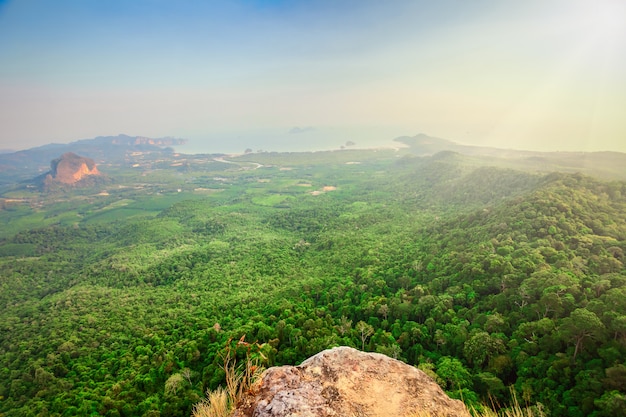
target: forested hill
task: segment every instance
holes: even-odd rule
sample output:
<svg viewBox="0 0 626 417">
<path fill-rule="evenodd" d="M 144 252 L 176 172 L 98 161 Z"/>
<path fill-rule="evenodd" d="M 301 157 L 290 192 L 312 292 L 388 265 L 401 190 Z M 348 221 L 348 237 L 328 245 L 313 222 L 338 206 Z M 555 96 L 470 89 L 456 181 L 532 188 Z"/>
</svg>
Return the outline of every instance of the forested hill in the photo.
<svg viewBox="0 0 626 417">
<path fill-rule="evenodd" d="M 451 395 L 472 404 L 491 403 L 507 406 L 513 389 L 521 402 L 541 407 L 550 416 L 613 416 L 626 414 L 626 182 L 606 181 L 579 174 L 523 172 L 509 167 L 484 166 L 475 158 L 449 152 L 420 157 L 388 151 L 348 151 L 310 154 L 253 154 L 227 160 L 172 162 L 149 170 L 123 169 L 106 173 L 118 181 L 90 194 L 65 194 L 47 202 L 29 190 L 17 190 L 7 197 L 32 204 L 6 202 L 0 216 L 3 226 L 0 254 L 0 412 L 5 416 L 187 416 L 206 390 L 223 383 L 223 353 L 237 340 L 258 341 L 266 365 L 294 364 L 328 347 L 347 345 L 396 357 L 427 372 Z"/>
<path fill-rule="evenodd" d="M 462 145 L 449 140 L 434 137 L 424 134 L 419 134 L 412 137 L 405 136 L 394 139 L 396 141 L 408 145 L 408 149 L 412 154 L 422 156 L 429 156 L 440 152 L 451 151 L 478 159 L 482 164 L 512 167 L 522 170 L 529 170 L 546 172 L 555 171 L 574 173 L 581 173 L 607 179 L 626 180 L 626 154 L 619 152 L 545 152 L 509 149 L 479 146 Z"/>
</svg>

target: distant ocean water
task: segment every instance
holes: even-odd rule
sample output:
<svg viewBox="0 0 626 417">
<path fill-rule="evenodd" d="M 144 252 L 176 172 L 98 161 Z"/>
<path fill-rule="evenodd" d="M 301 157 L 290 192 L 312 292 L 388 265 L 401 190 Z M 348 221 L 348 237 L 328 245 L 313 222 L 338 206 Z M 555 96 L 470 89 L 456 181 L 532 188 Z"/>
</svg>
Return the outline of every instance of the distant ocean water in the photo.
<svg viewBox="0 0 626 417">
<path fill-rule="evenodd" d="M 186 145 L 175 147 L 176 152 L 189 154 L 208 153 L 217 153 L 236 154 L 243 153 L 247 150 L 275 152 L 297 152 L 331 150 L 337 150 L 343 147 L 348 149 L 352 148 L 397 147 L 402 145 L 392 140 L 400 136 L 412 136 L 416 133 L 403 131 L 396 128 L 325 128 L 295 127 L 288 130 L 261 130 L 198 135 L 189 138 Z"/>
</svg>

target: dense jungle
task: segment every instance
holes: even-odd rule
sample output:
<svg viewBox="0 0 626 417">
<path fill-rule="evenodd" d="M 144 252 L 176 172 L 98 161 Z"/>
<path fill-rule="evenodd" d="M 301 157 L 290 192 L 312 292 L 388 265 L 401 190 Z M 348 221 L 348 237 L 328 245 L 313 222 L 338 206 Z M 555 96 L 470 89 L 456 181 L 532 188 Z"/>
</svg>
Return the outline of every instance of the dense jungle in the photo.
<svg viewBox="0 0 626 417">
<path fill-rule="evenodd" d="M 170 150 L 153 153 L 142 151 L 113 162 L 98 158 L 98 168 L 109 180 L 85 188 L 67 187 L 43 190 L 15 176 L 5 175 L 0 192 L 0 415 L 6 417 L 59 416 L 187 416 L 206 391 L 224 383 L 223 354 L 239 339 L 255 345 L 263 366 L 298 363 L 321 350 L 341 345 L 382 353 L 425 370 L 453 397 L 472 405 L 508 406 L 514 393 L 520 402 L 539 408 L 547 416 L 626 416 L 626 172 L 600 161 L 617 155 L 592 155 L 595 164 L 572 164 L 572 155 L 483 156 L 458 149 L 422 149 L 408 138 L 398 149 L 351 149 L 301 153 L 249 152 L 239 155 L 183 155 Z"/>
</svg>

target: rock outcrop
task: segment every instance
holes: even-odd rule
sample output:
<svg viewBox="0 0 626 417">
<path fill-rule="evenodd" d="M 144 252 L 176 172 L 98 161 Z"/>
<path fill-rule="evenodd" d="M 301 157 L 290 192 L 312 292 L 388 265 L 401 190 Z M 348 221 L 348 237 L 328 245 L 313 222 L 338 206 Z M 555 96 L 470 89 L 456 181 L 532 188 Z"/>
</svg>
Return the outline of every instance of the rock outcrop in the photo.
<svg viewBox="0 0 626 417">
<path fill-rule="evenodd" d="M 51 162 L 51 171 L 45 178 L 46 183 L 55 182 L 69 185 L 73 185 L 83 180 L 87 177 L 94 176 L 102 176 L 93 160 L 93 159 L 82 157 L 70 152 L 68 152 Z"/>
<path fill-rule="evenodd" d="M 264 372 L 259 383 L 234 412 L 233 417 L 299 417 L 362 416 L 375 417 L 428 415 L 434 417 L 470 417 L 469 412 L 461 401 L 450 399 L 436 383 L 423 372 L 402 362 L 377 353 L 364 353 L 350 347 L 340 347 L 324 351 L 308 359 L 298 366 L 273 367 Z"/>
</svg>

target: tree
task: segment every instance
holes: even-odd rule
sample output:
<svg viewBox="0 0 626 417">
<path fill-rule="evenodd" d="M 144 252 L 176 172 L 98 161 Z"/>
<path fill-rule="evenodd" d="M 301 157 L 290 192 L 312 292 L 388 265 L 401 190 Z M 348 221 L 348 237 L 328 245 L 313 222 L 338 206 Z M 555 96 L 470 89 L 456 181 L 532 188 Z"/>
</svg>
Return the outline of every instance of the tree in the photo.
<svg viewBox="0 0 626 417">
<path fill-rule="evenodd" d="M 389 306 L 386 304 L 382 304 L 379 309 L 378 313 L 382 315 L 384 320 L 387 320 L 388 315 L 389 311 Z"/>
<path fill-rule="evenodd" d="M 342 316 L 340 322 L 340 324 L 336 327 L 340 335 L 342 336 L 351 329 L 352 324 L 352 320 L 348 320 L 346 316 Z"/>
<path fill-rule="evenodd" d="M 608 388 L 622 391 L 626 391 L 626 367 L 622 364 L 618 364 L 609 368 L 605 369 L 606 378 L 604 381 L 604 383 Z"/>
<path fill-rule="evenodd" d="M 490 398 L 501 398 L 506 390 L 505 386 L 501 379 L 489 372 L 481 372 L 474 376 L 475 384 L 477 390 L 485 399 Z"/>
<path fill-rule="evenodd" d="M 359 321 L 355 327 L 359 335 L 362 342 L 362 350 L 364 350 L 364 345 L 366 340 L 374 333 L 374 327 L 368 324 L 363 321 Z"/>
<path fill-rule="evenodd" d="M 597 415 L 609 417 L 610 416 L 625 415 L 626 411 L 626 395 L 616 390 L 605 392 L 600 398 L 595 400 L 595 405 L 602 411 Z"/>
<path fill-rule="evenodd" d="M 437 367 L 436 374 L 446 383 L 446 387 L 452 390 L 465 388 L 471 386 L 471 381 L 472 381 L 470 373 L 458 359 L 446 356 L 440 359 L 437 363 Z"/>
<path fill-rule="evenodd" d="M 569 317 L 563 319 L 560 329 L 563 336 L 566 340 L 573 340 L 575 345 L 574 355 L 572 359 L 575 360 L 577 355 L 583 347 L 583 341 L 588 338 L 594 339 L 600 336 L 605 328 L 603 324 L 596 314 L 584 308 L 578 308 L 571 313 Z"/>
<path fill-rule="evenodd" d="M 505 351 L 506 348 L 502 340 L 494 337 L 483 331 L 479 331 L 472 335 L 464 344 L 463 351 L 465 356 L 469 363 L 480 368 L 490 359 L 496 355 Z"/>
<path fill-rule="evenodd" d="M 182 385 L 184 382 L 184 376 L 179 373 L 175 373 L 168 378 L 165 384 L 165 393 L 166 395 L 171 394 L 175 395 L 178 390 Z"/>
<path fill-rule="evenodd" d="M 502 331 L 506 326 L 506 322 L 504 318 L 501 314 L 497 312 L 486 317 L 486 321 L 484 327 L 486 331 L 491 333 L 496 332 Z"/>
<path fill-rule="evenodd" d="M 190 385 L 192 385 L 191 376 L 191 371 L 189 368 L 185 368 L 181 370 L 181 375 L 188 381 Z"/>
<path fill-rule="evenodd" d="M 398 359 L 399 357 L 402 352 L 402 350 L 399 345 L 398 345 L 394 343 L 388 346 L 383 345 L 379 345 L 376 349 L 376 352 L 381 353 L 394 359 Z"/>
</svg>

